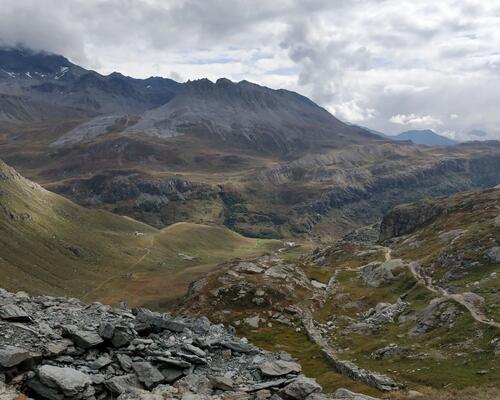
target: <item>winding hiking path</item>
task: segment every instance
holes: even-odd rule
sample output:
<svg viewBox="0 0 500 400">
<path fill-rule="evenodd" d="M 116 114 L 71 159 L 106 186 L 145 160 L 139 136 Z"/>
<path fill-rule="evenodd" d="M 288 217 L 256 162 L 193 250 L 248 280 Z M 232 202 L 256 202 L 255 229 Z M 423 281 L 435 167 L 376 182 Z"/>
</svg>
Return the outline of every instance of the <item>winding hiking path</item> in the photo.
<svg viewBox="0 0 500 400">
<path fill-rule="evenodd" d="M 410 271 L 417 281 L 430 291 L 440 296 L 454 301 L 462 305 L 467 309 L 474 320 L 483 324 L 500 329 L 500 323 L 494 321 L 487 318 L 482 311 L 478 309 L 478 307 L 466 299 L 463 294 L 458 293 L 454 294 L 450 294 L 444 289 L 438 286 L 434 285 L 432 278 L 424 275 L 419 271 L 420 267 L 418 263 L 412 261 L 409 265 Z"/>
<path fill-rule="evenodd" d="M 97 286 L 87 292 L 81 297 L 82 301 L 87 300 L 90 295 L 98 291 L 111 282 L 116 279 L 128 273 L 132 272 L 134 268 L 142 262 L 151 252 L 153 245 L 154 241 L 154 237 L 152 237 L 150 242 L 150 246 L 144 249 L 145 253 L 141 256 L 129 267 L 124 270 L 118 271 L 120 272 L 103 281 Z"/>
</svg>

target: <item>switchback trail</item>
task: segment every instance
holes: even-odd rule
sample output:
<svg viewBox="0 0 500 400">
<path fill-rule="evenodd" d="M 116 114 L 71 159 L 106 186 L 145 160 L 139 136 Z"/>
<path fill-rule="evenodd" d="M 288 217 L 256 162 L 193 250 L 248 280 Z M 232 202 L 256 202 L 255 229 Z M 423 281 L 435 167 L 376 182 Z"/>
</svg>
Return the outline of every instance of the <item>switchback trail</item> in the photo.
<svg viewBox="0 0 500 400">
<path fill-rule="evenodd" d="M 454 301 L 462 305 L 467 309 L 474 320 L 482 324 L 483 324 L 500 329 L 500 323 L 494 321 L 487 318 L 482 311 L 481 311 L 472 303 L 465 298 L 464 295 L 459 293 L 453 294 L 448 293 L 448 291 L 438 286 L 434 285 L 432 278 L 424 275 L 419 271 L 420 265 L 416 262 L 410 262 L 408 265 L 410 271 L 416 280 L 428 290 L 440 296 Z"/>
</svg>

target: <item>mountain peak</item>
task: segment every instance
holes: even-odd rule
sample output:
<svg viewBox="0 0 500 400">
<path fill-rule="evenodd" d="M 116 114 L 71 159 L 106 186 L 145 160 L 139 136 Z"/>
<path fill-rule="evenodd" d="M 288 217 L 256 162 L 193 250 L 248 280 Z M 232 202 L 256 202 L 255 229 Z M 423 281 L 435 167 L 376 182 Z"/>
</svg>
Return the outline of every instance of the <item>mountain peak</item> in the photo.
<svg viewBox="0 0 500 400">
<path fill-rule="evenodd" d="M 409 140 L 416 144 L 426 145 L 431 146 L 449 146 L 457 144 L 458 142 L 448 138 L 433 131 L 429 129 L 423 130 L 409 130 L 401 133 L 395 136 L 391 137 L 396 140 Z"/>
<path fill-rule="evenodd" d="M 36 51 L 22 47 L 4 47 L 0 49 L 0 67 L 4 72 L 19 75 L 28 74 L 32 77 L 39 76 L 43 77 L 44 75 L 60 73 L 62 68 L 69 68 L 74 65 L 66 57 L 43 51 Z"/>
</svg>

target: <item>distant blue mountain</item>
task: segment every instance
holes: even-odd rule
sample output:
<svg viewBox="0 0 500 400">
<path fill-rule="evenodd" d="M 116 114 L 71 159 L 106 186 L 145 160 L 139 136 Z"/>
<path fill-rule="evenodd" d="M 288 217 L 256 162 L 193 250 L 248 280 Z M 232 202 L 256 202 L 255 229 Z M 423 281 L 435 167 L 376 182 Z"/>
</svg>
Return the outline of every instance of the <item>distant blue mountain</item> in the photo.
<svg viewBox="0 0 500 400">
<path fill-rule="evenodd" d="M 394 140 L 409 140 L 416 144 L 432 146 L 449 146 L 453 145 L 458 144 L 458 142 L 438 134 L 431 130 L 409 130 L 394 136 L 388 136 Z"/>
</svg>

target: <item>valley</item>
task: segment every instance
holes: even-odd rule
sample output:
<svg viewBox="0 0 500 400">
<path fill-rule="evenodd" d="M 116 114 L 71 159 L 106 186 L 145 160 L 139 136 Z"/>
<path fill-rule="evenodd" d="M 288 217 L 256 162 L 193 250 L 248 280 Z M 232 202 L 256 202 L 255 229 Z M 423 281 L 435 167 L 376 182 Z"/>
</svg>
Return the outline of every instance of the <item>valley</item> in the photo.
<svg viewBox="0 0 500 400">
<path fill-rule="evenodd" d="M 132 305 L 145 304 L 151 302 L 174 301 L 183 296 L 193 276 L 201 276 L 219 262 L 235 255 L 246 256 L 270 250 L 279 244 L 272 241 L 245 238 L 223 227 L 190 223 L 178 223 L 161 230 L 153 228 L 143 223 L 100 210 L 87 210 L 62 197 L 47 191 L 38 185 L 23 178 L 15 170 L 0 162 L 1 191 L 0 196 L 1 207 L 0 224 L 2 231 L 0 246 L 2 273 L 2 287 L 10 289 L 25 290 L 31 293 L 64 294 L 79 297 L 88 301 L 101 300 L 116 303 L 124 301 Z M 131 291 L 137 279 L 156 282 L 156 286 L 149 294 L 145 285 L 140 285 L 140 290 Z"/>
<path fill-rule="evenodd" d="M 227 79 L 189 81 L 182 84 L 164 78 L 134 79 L 115 73 L 105 76 L 70 63 L 65 57 L 4 49 L 2 69 L 13 73 L 0 77 L 0 91 L 9 103 L 8 113 L 0 120 L 0 158 L 31 180 L 86 207 L 101 209 L 128 216 L 158 228 L 181 222 L 222 224 L 246 236 L 267 239 L 297 238 L 318 240 L 338 238 L 353 229 L 375 222 L 398 203 L 497 185 L 500 165 L 500 144 L 495 141 L 466 143 L 443 147 L 418 146 L 409 141 L 394 141 L 363 128 L 344 123 L 310 100 L 294 92 L 272 89 L 245 81 L 233 82 Z M 33 101 L 52 109 L 39 112 Z M 60 77 L 61 67 L 67 72 Z"/>
<path fill-rule="evenodd" d="M 359 374 L 360 382 L 345 384 L 345 376 L 335 375 L 336 363 L 347 359 L 360 368 L 387 376 L 399 385 L 438 397 L 440 390 L 457 399 L 479 394 L 489 387 L 492 396 L 499 384 L 497 367 L 499 324 L 498 306 L 499 261 L 497 254 L 500 237 L 498 223 L 500 192 L 499 187 L 478 192 L 471 192 L 440 199 L 398 207 L 384 217 L 380 230 L 383 243 L 378 242 L 377 226 L 301 255 L 284 253 L 229 264 L 193 285 L 181 312 L 201 315 L 210 309 L 215 319 L 237 326 L 239 331 L 260 346 L 274 350 L 285 348 L 301 360 L 308 370 L 325 388 L 342 385 L 366 393 L 377 394 Z M 381 382 L 390 379 L 378 377 Z"/>
<path fill-rule="evenodd" d="M 78 66 L 62 56 L 19 48 L 0 49 L 0 184 L 0 325 L 9 335 L 0 336 L 0 362 L 19 331 L 20 345 L 36 351 L 18 364 L 0 366 L 0 391 L 4 382 L 52 400 L 117 398 L 127 400 L 171 398 L 203 399 L 292 400 L 455 399 L 500 399 L 500 186 L 500 141 L 453 142 L 430 131 L 409 131 L 397 139 L 340 120 L 309 99 L 294 92 L 225 79 L 178 82 L 164 78 L 135 79 L 115 72 L 105 76 Z M 75 396 L 42 374 L 38 363 L 57 368 L 76 366 L 94 381 L 82 380 L 82 389 Z M 149 397 L 153 389 L 166 382 L 165 397 Z M 415 144 L 424 136 L 435 145 Z M 264 359 L 272 364 L 263 369 L 257 365 Z M 32 335 L 43 338 L 40 347 Z M 32 309 L 35 320 L 24 314 Z"/>
</svg>

